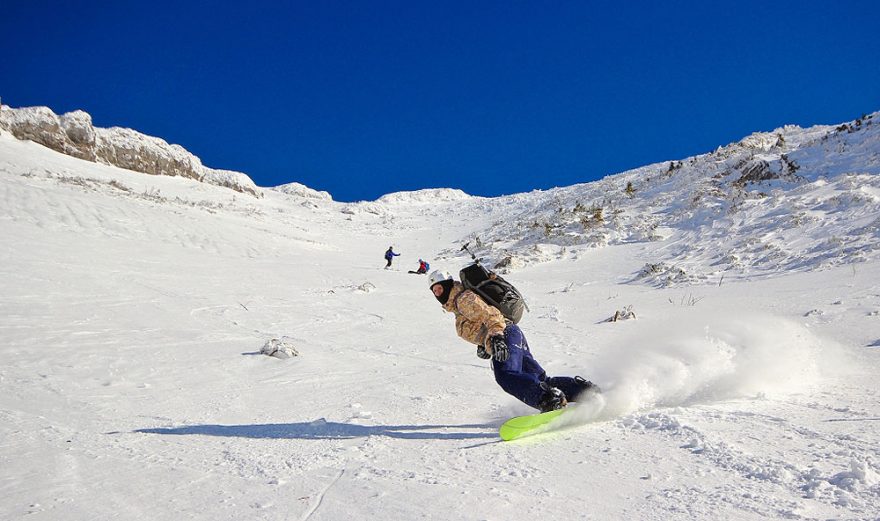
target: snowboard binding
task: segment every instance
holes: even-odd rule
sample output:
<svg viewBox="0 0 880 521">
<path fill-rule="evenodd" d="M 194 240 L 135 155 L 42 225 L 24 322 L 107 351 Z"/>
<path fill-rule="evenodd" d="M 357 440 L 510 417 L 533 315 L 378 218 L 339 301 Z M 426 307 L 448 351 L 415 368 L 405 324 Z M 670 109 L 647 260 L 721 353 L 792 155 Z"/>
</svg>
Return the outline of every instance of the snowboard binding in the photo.
<svg viewBox="0 0 880 521">
<path fill-rule="evenodd" d="M 568 403 L 564 393 L 559 389 L 542 382 L 541 386 L 545 392 L 537 407 L 542 411 L 540 412 L 547 412 L 564 408 Z"/>
</svg>

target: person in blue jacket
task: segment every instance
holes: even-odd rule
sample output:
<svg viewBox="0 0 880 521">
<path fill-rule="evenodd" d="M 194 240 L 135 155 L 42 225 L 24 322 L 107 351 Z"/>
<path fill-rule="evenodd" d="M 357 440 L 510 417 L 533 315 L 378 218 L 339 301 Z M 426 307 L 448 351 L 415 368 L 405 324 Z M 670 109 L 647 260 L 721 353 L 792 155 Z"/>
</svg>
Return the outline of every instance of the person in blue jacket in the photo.
<svg viewBox="0 0 880 521">
<path fill-rule="evenodd" d="M 385 253 L 385 258 L 387 262 L 385 269 L 387 269 L 391 267 L 393 257 L 398 256 L 400 256 L 400 254 L 394 253 L 393 250 L 393 246 L 389 246 L 388 250 Z"/>
</svg>

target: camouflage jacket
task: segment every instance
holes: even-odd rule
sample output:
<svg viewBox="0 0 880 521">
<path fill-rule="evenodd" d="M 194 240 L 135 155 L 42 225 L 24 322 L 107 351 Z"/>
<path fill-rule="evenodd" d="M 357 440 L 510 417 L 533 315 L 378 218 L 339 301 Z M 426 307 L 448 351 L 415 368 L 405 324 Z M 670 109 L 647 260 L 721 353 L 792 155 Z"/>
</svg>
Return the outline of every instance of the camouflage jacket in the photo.
<svg viewBox="0 0 880 521">
<path fill-rule="evenodd" d="M 486 346 L 487 351 L 491 352 L 491 348 L 488 342 L 488 338 L 495 335 L 503 335 L 507 323 L 504 317 L 498 309 L 488 304 L 478 295 L 472 291 L 464 289 L 460 282 L 455 282 L 449 296 L 447 303 L 443 306 L 444 310 L 455 314 L 455 322 L 457 334 L 463 339 L 473 344 Z"/>
</svg>

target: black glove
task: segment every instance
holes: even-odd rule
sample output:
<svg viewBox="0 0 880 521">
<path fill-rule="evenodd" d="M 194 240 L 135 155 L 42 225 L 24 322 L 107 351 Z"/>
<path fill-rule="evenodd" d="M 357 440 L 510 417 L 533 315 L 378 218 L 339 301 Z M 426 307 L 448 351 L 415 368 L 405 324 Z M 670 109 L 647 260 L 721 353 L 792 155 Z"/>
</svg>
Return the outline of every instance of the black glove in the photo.
<svg viewBox="0 0 880 521">
<path fill-rule="evenodd" d="M 503 337 L 499 335 L 490 337 L 490 343 L 493 355 L 495 360 L 502 363 L 508 360 L 509 356 L 509 349 Z"/>
<path fill-rule="evenodd" d="M 489 359 L 493 356 L 486 351 L 484 346 L 483 345 L 479 345 L 478 347 L 477 345 L 477 356 L 482 359 Z"/>
</svg>

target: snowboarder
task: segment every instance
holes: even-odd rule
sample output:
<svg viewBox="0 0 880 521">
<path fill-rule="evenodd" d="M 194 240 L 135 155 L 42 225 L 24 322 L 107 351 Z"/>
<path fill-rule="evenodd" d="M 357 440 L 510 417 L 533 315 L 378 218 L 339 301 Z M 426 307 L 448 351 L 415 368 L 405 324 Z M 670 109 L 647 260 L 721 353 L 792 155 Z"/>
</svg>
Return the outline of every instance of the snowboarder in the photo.
<svg viewBox="0 0 880 521">
<path fill-rule="evenodd" d="M 389 246 L 388 250 L 385 253 L 385 258 L 387 262 L 385 269 L 389 269 L 391 266 L 393 257 L 398 256 L 400 256 L 400 254 L 394 253 L 393 250 L 393 246 Z"/>
<path fill-rule="evenodd" d="M 569 401 L 577 401 L 581 394 L 590 389 L 597 391 L 598 387 L 581 377 L 549 377 L 532 355 L 524 335 L 519 327 L 506 319 L 497 308 L 489 305 L 473 291 L 464 289 L 463 285 L 446 272 L 435 270 L 429 277 L 431 291 L 446 311 L 454 313 L 456 330 L 461 338 L 477 346 L 476 353 L 480 359 L 492 359 L 492 366 L 496 381 L 503 390 L 530 406 L 545 412 L 565 407 Z"/>
<path fill-rule="evenodd" d="M 417 270 L 415 271 L 410 270 L 408 273 L 413 274 L 426 274 L 429 268 L 429 264 L 423 260 L 419 258 L 419 266 Z"/>
</svg>

